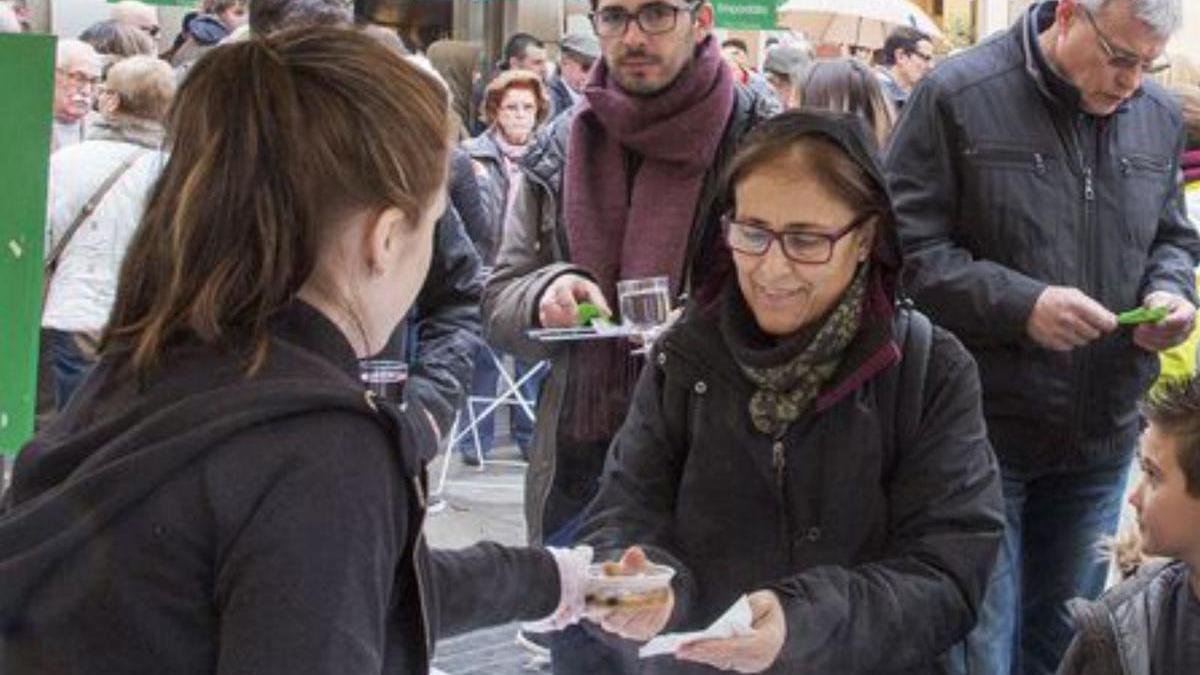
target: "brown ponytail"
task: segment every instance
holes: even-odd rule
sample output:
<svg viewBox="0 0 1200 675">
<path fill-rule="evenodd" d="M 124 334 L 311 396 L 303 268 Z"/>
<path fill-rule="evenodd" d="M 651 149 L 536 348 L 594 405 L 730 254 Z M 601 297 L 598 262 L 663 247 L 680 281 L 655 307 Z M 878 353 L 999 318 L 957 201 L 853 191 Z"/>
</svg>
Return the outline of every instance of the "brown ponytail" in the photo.
<svg viewBox="0 0 1200 675">
<path fill-rule="evenodd" d="M 158 363 L 169 343 L 189 337 L 222 347 L 248 350 L 252 371 L 266 356 L 268 320 L 293 298 L 315 268 L 318 252 L 336 234 L 328 230 L 343 217 L 360 210 L 396 207 L 415 225 L 445 179 L 450 131 L 447 93 L 434 79 L 367 36 L 342 28 L 312 28 L 282 33 L 216 48 L 195 65 L 179 90 L 170 115 L 170 157 L 149 198 L 146 211 L 122 267 L 115 305 L 102 349 L 120 345 L 135 373 L 143 374 Z"/>
</svg>

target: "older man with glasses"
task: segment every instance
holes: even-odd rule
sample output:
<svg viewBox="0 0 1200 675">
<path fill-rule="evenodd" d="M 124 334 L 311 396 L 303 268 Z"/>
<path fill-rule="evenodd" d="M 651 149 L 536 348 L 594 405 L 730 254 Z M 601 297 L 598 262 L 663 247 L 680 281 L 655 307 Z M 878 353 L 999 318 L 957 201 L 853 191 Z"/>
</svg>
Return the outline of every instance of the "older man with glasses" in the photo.
<svg viewBox="0 0 1200 675">
<path fill-rule="evenodd" d="M 1107 567 L 1096 545 L 1115 530 L 1139 429 L 1137 402 L 1157 373 L 1157 353 L 1186 339 L 1196 314 L 1193 272 L 1200 254 L 1200 241 L 1181 210 L 1178 157 L 1184 142 L 1181 115 L 1173 98 L 1144 75 L 1164 69 L 1163 50 L 1182 22 L 1181 0 L 1060 0 L 1035 3 L 1010 30 L 943 64 L 919 84 L 894 134 L 886 159 L 905 253 L 906 286 L 920 308 L 956 334 L 974 354 L 980 370 L 989 436 L 1001 464 L 1008 522 L 1005 541 L 962 670 L 977 673 L 1053 673 L 1073 633 L 1065 602 L 1075 596 L 1095 598 L 1103 589 Z M 1157 311 L 1157 319 L 1120 313 L 1140 307 Z"/>
<path fill-rule="evenodd" d="M 590 19 L 603 56 L 591 72 L 581 101 L 550 124 L 527 154 L 515 190 L 495 270 L 484 291 L 484 321 L 490 339 L 503 350 L 533 361 L 550 359 L 552 368 L 540 396 L 526 488 L 526 516 L 532 542 L 571 542 L 579 514 L 595 494 L 609 444 L 625 415 L 641 362 L 625 341 L 607 340 L 569 345 L 534 341 L 525 335 L 529 329 L 574 327 L 581 302 L 607 309 L 616 306 L 617 280 L 668 276 L 673 299 L 703 282 L 711 267 L 709 256 L 720 241 L 720 225 L 714 212 L 702 207 L 715 199 L 717 179 L 743 133 L 761 118 L 778 110 L 778 103 L 736 86 L 712 34 L 714 11 L 709 2 L 677 0 L 592 0 Z M 589 638 L 578 628 L 555 643 L 553 656 L 555 673 L 620 673 L 623 669 L 600 649 L 589 648 Z"/>
<path fill-rule="evenodd" d="M 102 66 L 100 57 L 91 46 L 78 40 L 64 39 L 57 43 L 53 113 L 54 119 L 52 142 L 52 151 L 65 146 L 83 142 L 86 130 L 86 117 L 92 109 L 101 75 Z"/>
</svg>

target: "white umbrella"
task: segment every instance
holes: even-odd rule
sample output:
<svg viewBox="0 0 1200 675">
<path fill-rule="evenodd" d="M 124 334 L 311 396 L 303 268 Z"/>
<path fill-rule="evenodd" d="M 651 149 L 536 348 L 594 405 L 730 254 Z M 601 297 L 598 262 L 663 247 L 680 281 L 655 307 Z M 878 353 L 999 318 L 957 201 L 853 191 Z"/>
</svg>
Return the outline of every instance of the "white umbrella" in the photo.
<svg viewBox="0 0 1200 675">
<path fill-rule="evenodd" d="M 841 44 L 879 49 L 883 46 L 888 34 L 898 26 L 908 25 L 937 39 L 943 38 L 942 32 L 925 12 L 907 0 L 789 0 L 777 8 L 778 25 L 803 32 L 815 43 Z"/>
</svg>

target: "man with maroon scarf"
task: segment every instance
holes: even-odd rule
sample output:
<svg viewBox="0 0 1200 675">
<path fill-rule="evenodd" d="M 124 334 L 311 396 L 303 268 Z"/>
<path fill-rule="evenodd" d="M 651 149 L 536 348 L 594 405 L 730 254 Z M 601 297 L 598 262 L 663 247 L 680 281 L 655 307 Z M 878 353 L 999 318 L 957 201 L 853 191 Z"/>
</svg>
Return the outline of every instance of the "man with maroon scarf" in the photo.
<svg viewBox="0 0 1200 675">
<path fill-rule="evenodd" d="M 713 7 L 704 0 L 592 0 L 591 20 L 604 56 L 591 73 L 579 105 L 552 121 L 528 152 L 507 221 L 494 273 L 484 290 L 483 313 L 489 340 L 502 349 L 529 360 L 550 359 L 552 366 L 538 403 L 537 423 L 526 484 L 526 516 L 532 543 L 567 542 L 573 538 L 577 515 L 594 495 L 609 443 L 623 420 L 641 363 L 629 344 L 613 339 L 570 344 L 537 342 L 526 337 L 527 329 L 574 326 L 577 304 L 586 301 L 615 308 L 617 280 L 669 276 L 675 297 L 703 291 L 713 247 L 719 245 L 717 181 L 740 136 L 759 120 L 777 111 L 779 104 L 737 85 L 712 35 Z M 557 650 L 555 672 L 577 672 L 560 668 Z"/>
</svg>

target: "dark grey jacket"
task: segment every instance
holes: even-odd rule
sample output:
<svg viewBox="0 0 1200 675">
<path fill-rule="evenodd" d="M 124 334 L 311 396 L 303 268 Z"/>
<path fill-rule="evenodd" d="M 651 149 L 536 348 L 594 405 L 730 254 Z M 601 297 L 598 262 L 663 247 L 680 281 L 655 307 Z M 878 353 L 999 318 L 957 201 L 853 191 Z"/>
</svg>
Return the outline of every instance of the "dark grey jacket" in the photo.
<svg viewBox="0 0 1200 675">
<path fill-rule="evenodd" d="M 1081 115 L 1076 101 L 1049 82 L 1034 58 L 1039 17 L 1036 5 L 1008 31 L 942 64 L 918 85 L 893 136 L 886 160 L 905 256 L 905 287 L 921 309 L 961 339 L 978 361 L 990 435 L 1004 465 L 1033 471 L 1128 453 L 1137 430 L 1136 402 L 1157 373 L 1157 358 L 1133 344 L 1130 329 L 1123 329 L 1084 348 L 1061 354 L 1038 347 L 1026 335 L 1026 324 L 1038 295 L 1049 284 L 1077 287 L 1115 313 L 1138 306 L 1149 292 L 1160 289 L 1194 300 L 1193 278 L 1200 242 L 1184 216 L 1177 176 L 1183 139 L 1180 113 L 1167 94 L 1152 81 L 1118 113 L 1102 119 Z"/>
<path fill-rule="evenodd" d="M 1057 671 L 1058 675 L 1151 675 L 1152 647 L 1155 643 L 1155 631 L 1163 606 L 1180 575 L 1187 575 L 1186 565 L 1180 562 L 1159 561 L 1144 568 L 1133 577 L 1111 589 L 1099 601 L 1074 600 L 1068 606 L 1078 631 Z"/>
<path fill-rule="evenodd" d="M 265 364 L 254 377 L 246 377 L 244 360 L 195 343 L 176 343 L 160 370 L 139 384 L 106 355 L 60 417 L 21 452 L 6 508 L 0 509 L 0 667 L 5 675 L 98 673 L 259 674 L 427 673 L 434 638 L 495 623 L 546 616 L 558 602 L 557 569 L 549 553 L 483 544 L 458 552 L 428 552 L 421 534 L 425 515 L 423 445 L 435 442 L 421 412 L 368 401 L 357 379 L 355 354 L 335 326 L 311 307 L 298 303 L 272 323 L 273 338 Z"/>
<path fill-rule="evenodd" d="M 587 510 L 582 535 L 606 559 L 634 543 L 644 545 L 650 558 L 675 566 L 677 603 L 670 630 L 702 630 L 742 594 L 770 587 L 782 596 L 789 633 L 779 660 L 768 672 L 798 674 L 937 673 L 937 658 L 972 627 L 1003 531 L 998 467 L 988 445 L 980 407 L 978 378 L 971 357 L 952 336 L 909 310 L 895 320 L 902 360 L 862 381 L 863 365 L 839 377 L 826 388 L 845 393 L 799 418 L 779 440 L 754 431 L 747 412 L 754 388 L 733 359 L 715 317 L 687 316 L 656 345 L 655 366 L 644 369 L 629 415 L 610 452 L 599 495 Z M 661 657 L 633 672 L 682 674 L 715 672 Z M 861 335 L 848 349 L 844 363 L 872 363 Z M 840 382 L 859 382 L 845 390 Z"/>
<path fill-rule="evenodd" d="M 528 339 L 524 331 L 535 327 L 538 300 L 553 278 L 568 272 L 589 274 L 572 263 L 562 222 L 562 188 L 568 133 L 575 113 L 559 116 L 540 132 L 524 161 L 522 180 L 508 214 L 495 270 L 485 286 L 483 304 L 484 328 L 490 344 L 531 361 L 551 359 L 552 366 L 538 401 L 538 420 L 526 483 L 525 509 L 531 542 L 540 542 L 543 509 L 553 481 L 558 422 L 570 362 L 568 349 L 562 342 L 553 345 Z M 732 112 L 711 170 L 706 174 L 691 236 L 691 274 L 699 278 L 710 268 L 713 245 L 719 237 L 719 210 L 708 208 L 718 197 L 720 173 L 730 160 L 740 137 L 760 120 L 779 112 L 775 99 L 767 100 L 744 88 L 738 87 Z"/>
<path fill-rule="evenodd" d="M 480 259 L 455 209 L 449 208 L 436 225 L 434 251 L 429 272 L 408 319 L 399 327 L 385 351 L 390 355 L 406 358 L 411 364 L 406 390 L 415 403 L 432 413 L 443 437 L 450 433 L 456 414 L 465 402 L 466 390 L 470 386 L 473 364 L 481 333 L 479 307 L 483 284 Z M 401 347 L 409 336 L 415 339 L 415 345 L 408 345 L 407 354 L 401 354 Z"/>
<path fill-rule="evenodd" d="M 494 265 L 503 232 L 510 182 L 503 155 L 492 134 L 497 132 L 494 126 L 489 128 L 479 135 L 463 142 L 462 148 L 474 166 L 482 169 L 476 176 L 480 203 L 485 216 L 488 231 L 486 240 L 488 245 L 480 250 L 480 257 L 486 267 Z"/>
</svg>

